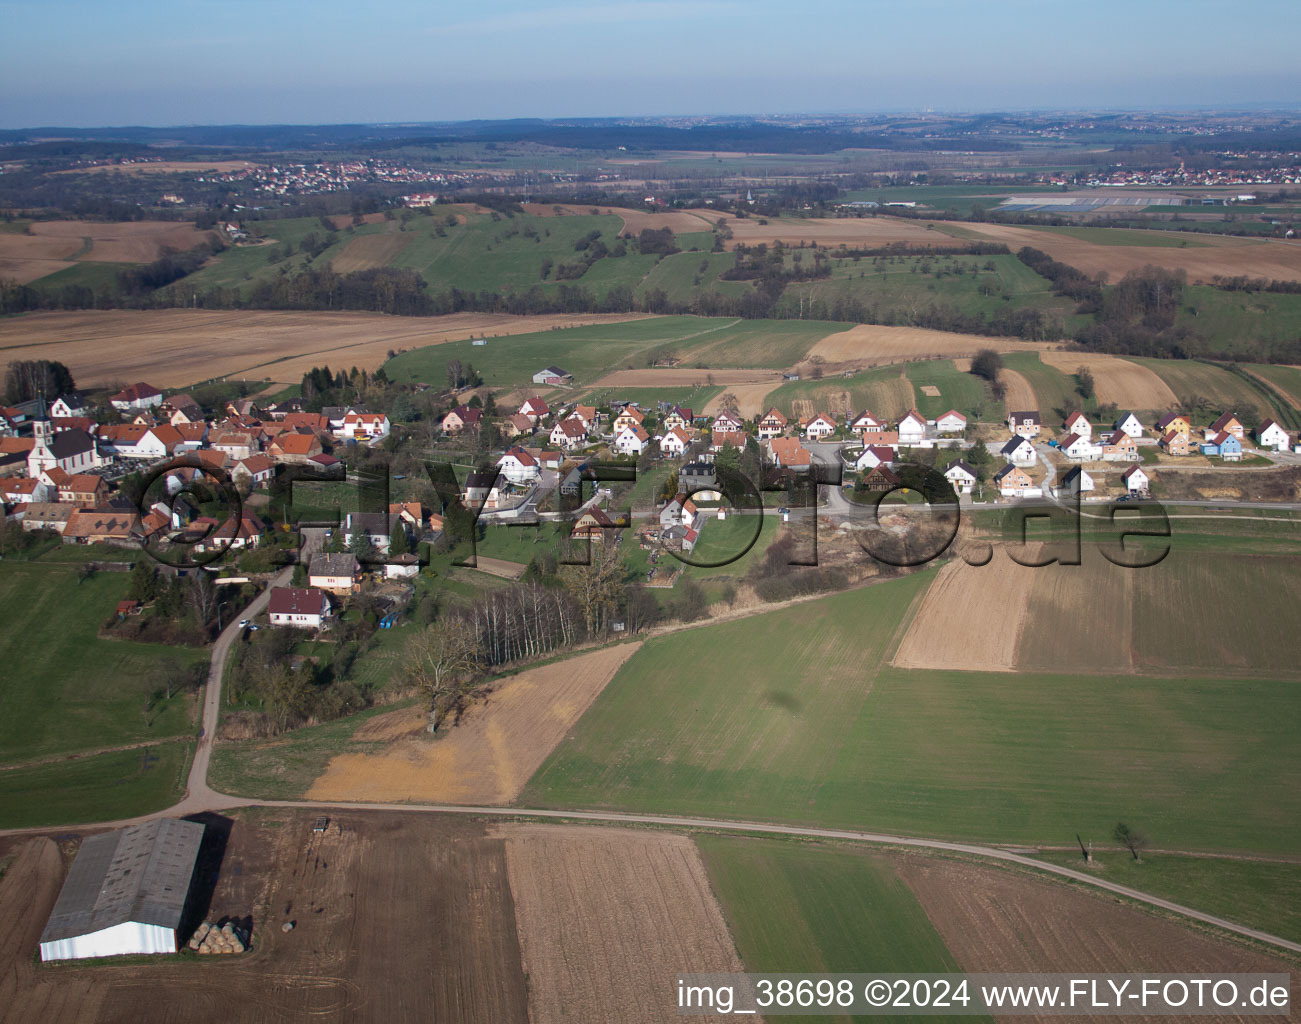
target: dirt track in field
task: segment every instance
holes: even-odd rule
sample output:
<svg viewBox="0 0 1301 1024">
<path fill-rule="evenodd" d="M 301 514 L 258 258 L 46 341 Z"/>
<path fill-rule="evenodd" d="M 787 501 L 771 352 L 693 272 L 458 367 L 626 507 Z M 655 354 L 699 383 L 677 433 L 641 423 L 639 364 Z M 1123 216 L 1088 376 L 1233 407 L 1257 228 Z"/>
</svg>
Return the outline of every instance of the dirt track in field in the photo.
<svg viewBox="0 0 1301 1024">
<path fill-rule="evenodd" d="M 1023 874 L 940 858 L 904 854 L 891 856 L 901 877 L 912 888 L 931 921 L 960 966 L 966 973 L 1130 973 L 1290 972 L 1290 965 L 1257 951 L 1197 932 L 1192 928 L 1117 902 L 1113 897 L 1096 895 Z M 1240 1021 L 1253 1019 L 1229 1015 L 1189 1018 L 1201 1021 Z M 995 1016 L 1006 1021 L 1057 1020 L 1061 1017 Z M 1293 969 L 1292 1005 L 1296 1008 L 1301 982 Z M 1074 1020 L 1116 1021 L 1116 1017 L 1078 1016 Z"/>
<path fill-rule="evenodd" d="M 1039 355 L 1042 362 L 1068 375 L 1074 374 L 1081 365 L 1087 367 L 1093 375 L 1099 403 L 1115 403 L 1122 409 L 1163 409 L 1177 406 L 1180 402 L 1167 384 L 1149 368 L 1115 356 L 1091 353 L 1043 352 Z"/>
<path fill-rule="evenodd" d="M 603 376 L 592 385 L 593 389 L 605 387 L 676 387 L 707 386 L 711 378 L 714 385 L 723 386 L 752 383 L 776 387 L 781 383 L 781 372 L 761 369 L 715 369 L 711 370 L 688 368 L 645 368 L 647 369 L 616 370 Z"/>
<path fill-rule="evenodd" d="M 640 642 L 609 647 L 519 673 L 502 682 L 484 704 L 476 704 L 442 738 L 432 738 L 423 730 L 428 718 L 420 706 L 393 712 L 367 723 L 372 728 L 390 729 L 401 738 L 380 753 L 343 753 L 335 756 L 307 793 L 307 799 L 389 802 L 404 801 L 475 804 L 509 804 L 605 687 L 621 665 L 639 648 Z"/>
<path fill-rule="evenodd" d="M 514 900 L 524 972 L 529 981 L 529 1008 L 531 1024 L 618 1024 L 672 1019 L 671 998 L 679 972 L 738 972 L 743 970 L 695 844 L 686 836 L 611 828 L 499 824 L 489 834 L 505 838 L 507 871 Z"/>
<path fill-rule="evenodd" d="M 1004 385 L 1006 389 L 1005 398 L 1005 407 L 1010 411 L 1022 410 L 1027 411 L 1039 409 L 1039 400 L 1031 384 L 1023 375 L 1016 371 L 1004 367 L 999 373 L 999 379 Z"/>
<path fill-rule="evenodd" d="M 901 362 L 973 356 L 979 350 L 989 348 L 1001 352 L 1024 351 L 1044 351 L 1046 344 L 1010 339 L 952 333 L 920 328 L 873 325 L 859 325 L 849 329 L 831 334 L 817 342 L 809 352 L 809 357 L 818 356 L 839 368 L 855 367 L 860 368 Z"/>
<path fill-rule="evenodd" d="M 961 225 L 984 238 L 1005 243 L 1014 251 L 1024 246 L 1031 246 L 1090 275 L 1106 272 L 1114 284 L 1127 273 L 1151 265 L 1186 270 L 1190 282 L 1209 282 L 1216 275 L 1231 277 L 1241 275 L 1282 280 L 1301 280 L 1301 243 L 1271 239 L 1259 240 L 1207 234 L 1187 235 L 1188 247 L 1156 246 L 1104 245 L 1053 232 L 986 223 Z"/>
<path fill-rule="evenodd" d="M 891 662 L 899 668 L 1012 672 L 1016 666 L 1020 643 L 1037 574 L 1045 570 L 1018 565 L 996 546 L 990 563 L 983 566 L 971 566 L 958 557 L 944 566 L 931 583 Z M 1027 560 L 1037 557 L 1040 545 L 1032 545 Z"/>
<path fill-rule="evenodd" d="M 387 359 L 386 353 L 466 339 L 473 335 L 499 336 L 547 330 L 553 327 L 622 322 L 644 316 L 619 314 L 512 316 L 504 314 L 463 313 L 424 318 L 396 317 L 379 314 L 260 311 L 201 311 L 177 309 L 150 311 L 96 311 L 36 313 L 0 320 L 0 362 L 45 358 L 65 362 L 80 385 L 97 386 L 143 380 L 159 387 L 179 387 L 227 375 L 293 383 L 314 366 L 324 363 L 375 370 Z"/>
<path fill-rule="evenodd" d="M 364 235 L 352 238 L 330 262 L 331 269 L 340 274 L 388 266 L 396 255 L 403 249 L 412 236 L 404 233 L 384 233 L 386 234 Z"/>
</svg>

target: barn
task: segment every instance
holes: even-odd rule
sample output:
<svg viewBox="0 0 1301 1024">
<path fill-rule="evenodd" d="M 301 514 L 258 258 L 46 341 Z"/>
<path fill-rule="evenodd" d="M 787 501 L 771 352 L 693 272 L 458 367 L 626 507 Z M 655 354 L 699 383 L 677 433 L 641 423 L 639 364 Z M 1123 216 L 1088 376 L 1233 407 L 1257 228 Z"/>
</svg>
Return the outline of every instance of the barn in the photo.
<svg viewBox="0 0 1301 1024">
<path fill-rule="evenodd" d="M 42 961 L 77 959 L 133 954 L 176 953 L 181 940 L 180 930 L 198 854 L 205 830 L 203 824 L 164 818 L 89 837 L 82 843 L 39 941 Z"/>
</svg>

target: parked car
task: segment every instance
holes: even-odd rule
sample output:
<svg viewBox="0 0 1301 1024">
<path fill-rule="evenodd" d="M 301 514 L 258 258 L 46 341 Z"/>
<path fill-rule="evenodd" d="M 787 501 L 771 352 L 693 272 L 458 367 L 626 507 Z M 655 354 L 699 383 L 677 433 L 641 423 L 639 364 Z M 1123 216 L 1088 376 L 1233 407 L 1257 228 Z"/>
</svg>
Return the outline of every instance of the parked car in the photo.
<svg viewBox="0 0 1301 1024">
<path fill-rule="evenodd" d="M 240 620 L 238 624 L 239 628 L 248 628 L 251 624 L 251 620 L 247 618 Z"/>
</svg>

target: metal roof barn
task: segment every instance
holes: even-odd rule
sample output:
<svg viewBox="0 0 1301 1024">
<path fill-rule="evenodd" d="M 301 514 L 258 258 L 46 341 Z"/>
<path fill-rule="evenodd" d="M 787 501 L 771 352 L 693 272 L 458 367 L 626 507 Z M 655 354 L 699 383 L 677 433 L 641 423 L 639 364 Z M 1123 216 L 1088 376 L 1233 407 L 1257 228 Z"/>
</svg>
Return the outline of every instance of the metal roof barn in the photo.
<svg viewBox="0 0 1301 1024">
<path fill-rule="evenodd" d="M 87 838 L 82 844 L 40 939 L 41 960 L 45 961 L 136 954 L 175 953 L 192 877 L 205 829 L 202 824 L 172 819 L 156 820 Z"/>
</svg>

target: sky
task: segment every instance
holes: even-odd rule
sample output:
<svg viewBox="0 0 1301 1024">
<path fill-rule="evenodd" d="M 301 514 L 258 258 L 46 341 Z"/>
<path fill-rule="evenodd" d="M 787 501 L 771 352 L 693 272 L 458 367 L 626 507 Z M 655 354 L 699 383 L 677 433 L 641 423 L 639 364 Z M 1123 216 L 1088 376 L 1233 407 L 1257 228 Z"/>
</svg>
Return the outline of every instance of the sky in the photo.
<svg viewBox="0 0 1301 1024">
<path fill-rule="evenodd" d="M 0 68 L 0 127 L 442 121 L 481 118 L 980 110 L 1301 107 L 1295 44 L 1301 37 L 1301 5 L 1294 0 L 1095 0 L 1091 5 L 1057 5 L 1038 0 L 619 0 L 552 3 L 489 0 L 474 5 L 396 0 L 363 4 L 353 0 L 0 0 L 0 18 L 7 40 Z"/>
</svg>

